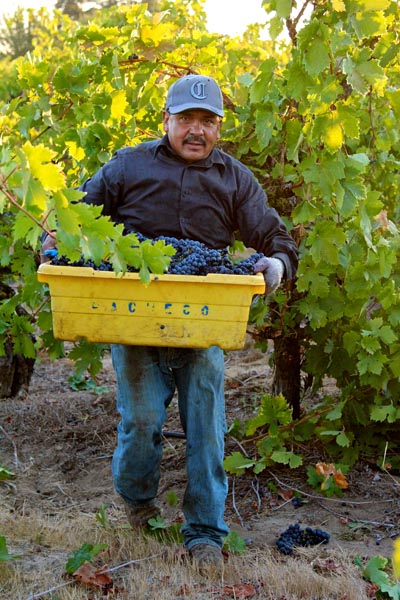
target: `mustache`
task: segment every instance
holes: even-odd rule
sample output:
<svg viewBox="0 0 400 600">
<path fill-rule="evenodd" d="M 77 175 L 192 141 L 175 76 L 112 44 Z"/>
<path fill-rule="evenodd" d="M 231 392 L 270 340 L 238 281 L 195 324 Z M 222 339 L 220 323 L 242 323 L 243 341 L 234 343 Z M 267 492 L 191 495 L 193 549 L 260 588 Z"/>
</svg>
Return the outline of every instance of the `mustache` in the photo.
<svg viewBox="0 0 400 600">
<path fill-rule="evenodd" d="M 183 141 L 184 145 L 186 143 L 190 143 L 194 142 L 199 143 L 204 146 L 206 145 L 205 141 L 202 137 L 193 135 L 188 135 Z"/>
</svg>

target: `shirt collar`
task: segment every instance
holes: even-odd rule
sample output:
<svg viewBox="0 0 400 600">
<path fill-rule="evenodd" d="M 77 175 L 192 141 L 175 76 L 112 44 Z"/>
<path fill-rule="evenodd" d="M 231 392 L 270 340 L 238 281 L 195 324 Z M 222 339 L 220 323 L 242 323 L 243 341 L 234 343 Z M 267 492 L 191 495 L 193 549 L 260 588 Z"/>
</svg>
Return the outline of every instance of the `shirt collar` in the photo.
<svg viewBox="0 0 400 600">
<path fill-rule="evenodd" d="M 225 163 L 222 156 L 221 152 L 217 148 L 213 148 L 213 149 L 209 156 L 204 159 L 197 161 L 193 163 L 186 163 L 188 164 L 207 168 L 215 164 L 220 165 L 225 168 Z M 155 148 L 154 157 L 161 151 L 165 152 L 168 156 L 172 156 L 181 160 L 172 148 L 169 142 L 167 134 L 165 134 L 158 142 Z"/>
</svg>

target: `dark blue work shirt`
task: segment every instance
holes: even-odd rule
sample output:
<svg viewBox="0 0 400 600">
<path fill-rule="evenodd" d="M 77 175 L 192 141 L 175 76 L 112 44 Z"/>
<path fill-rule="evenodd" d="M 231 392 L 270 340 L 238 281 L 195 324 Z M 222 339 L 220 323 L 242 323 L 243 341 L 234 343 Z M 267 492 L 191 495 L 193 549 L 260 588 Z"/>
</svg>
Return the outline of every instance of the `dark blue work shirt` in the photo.
<svg viewBox="0 0 400 600">
<path fill-rule="evenodd" d="M 204 243 L 211 248 L 220 249 L 231 245 L 236 231 L 240 231 L 240 237 L 246 246 L 264 254 L 281 258 L 285 262 L 287 280 L 293 277 L 297 267 L 297 247 L 275 209 L 268 206 L 266 195 L 250 170 L 237 160 L 216 147 L 207 158 L 189 164 L 174 153 L 166 135 L 160 140 L 142 143 L 134 147 L 127 147 L 117 151 L 109 162 L 102 166 L 96 174 L 82 185 L 81 189 L 87 193 L 83 201 L 97 205 L 104 205 L 103 214 L 108 215 L 116 222 L 124 224 L 126 229 L 139 232 L 148 237 L 154 238 L 163 235 L 172 237 L 193 239 Z"/>
</svg>

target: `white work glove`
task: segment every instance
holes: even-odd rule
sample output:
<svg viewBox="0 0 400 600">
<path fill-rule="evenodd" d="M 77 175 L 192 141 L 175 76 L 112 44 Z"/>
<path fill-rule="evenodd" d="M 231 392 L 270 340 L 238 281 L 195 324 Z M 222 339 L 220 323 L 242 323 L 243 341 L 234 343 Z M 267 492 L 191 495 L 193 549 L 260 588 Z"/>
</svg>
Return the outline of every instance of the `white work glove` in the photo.
<svg viewBox="0 0 400 600">
<path fill-rule="evenodd" d="M 284 265 L 283 261 L 278 258 L 270 257 L 263 257 L 257 261 L 254 266 L 254 272 L 257 273 L 262 272 L 265 281 L 266 287 L 266 294 L 274 292 L 279 286 L 283 277 L 284 273 Z"/>
</svg>

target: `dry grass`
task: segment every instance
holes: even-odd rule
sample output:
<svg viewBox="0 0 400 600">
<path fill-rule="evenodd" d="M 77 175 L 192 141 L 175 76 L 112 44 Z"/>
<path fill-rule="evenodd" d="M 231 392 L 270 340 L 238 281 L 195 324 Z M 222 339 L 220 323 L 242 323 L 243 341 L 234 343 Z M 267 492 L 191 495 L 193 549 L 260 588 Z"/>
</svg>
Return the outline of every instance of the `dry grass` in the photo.
<svg viewBox="0 0 400 600">
<path fill-rule="evenodd" d="M 391 554 L 391 540 L 386 529 L 374 529 L 367 535 L 364 531 L 347 542 L 343 535 L 349 532 L 339 519 L 343 515 L 351 521 L 385 521 L 387 508 L 391 509 L 390 522 L 398 521 L 398 491 L 386 480 L 376 481 L 373 471 L 360 471 L 352 480 L 354 506 L 349 501 L 343 506 L 312 501 L 299 511 L 277 497 L 269 488 L 269 482 L 276 484 L 275 478 L 266 472 L 259 475 L 257 490 L 249 477 L 236 480 L 234 500 L 233 487 L 226 506 L 226 519 L 232 529 L 238 528 L 240 534 L 254 541 L 244 555 L 229 554 L 223 573 L 202 577 L 188 559 L 180 544 L 160 544 L 155 538 L 136 536 L 127 525 L 112 484 L 110 459 L 115 446 L 115 426 L 119 419 L 115 409 L 115 382 L 110 359 L 105 362 L 99 383 L 108 386 L 109 391 L 98 397 L 90 392 L 70 390 L 66 383 L 73 369 L 69 360 L 51 362 L 44 358 L 37 364 L 28 399 L 12 399 L 0 403 L 0 419 L 4 424 L 0 464 L 6 466 L 15 465 L 15 482 L 0 482 L 0 535 L 6 537 L 9 552 L 22 555 L 18 561 L 0 562 L 0 600 L 26 600 L 39 597 L 45 600 L 96 600 L 113 598 L 119 600 L 224 600 L 247 597 L 261 600 L 367 600 L 366 585 L 352 559 L 357 553 L 365 557 L 376 554 L 374 534 L 385 535 L 379 550 Z M 227 359 L 227 405 L 230 421 L 252 410 L 268 375 L 265 358 L 246 352 L 233 353 Z M 105 596 L 101 590 L 90 588 L 73 580 L 65 571 L 66 560 L 85 543 L 101 543 L 107 543 L 108 550 L 96 558 L 96 566 L 107 564 L 111 569 L 133 560 L 140 562 L 114 570 L 111 574 L 114 584 L 113 592 Z M 167 519 L 173 522 L 180 516 L 179 507 L 170 507 L 166 492 L 174 492 L 178 499 L 183 497 L 186 482 L 185 463 L 185 444 L 180 440 L 166 440 L 159 493 Z M 326 546 L 303 550 L 295 557 L 285 557 L 276 552 L 274 542 L 286 527 L 297 520 L 313 527 L 321 527 L 331 533 L 331 543 Z M 279 477 L 295 488 L 304 488 L 304 474 L 279 472 Z M 166 428 L 171 431 L 179 430 L 178 412 L 172 405 Z M 106 503 L 108 528 L 102 527 L 95 517 L 100 505 Z M 240 595 L 240 584 L 249 584 L 252 595 Z M 64 583 L 69 584 L 48 594 L 41 593 Z M 238 450 L 229 439 L 227 451 Z M 239 515 L 243 528 L 237 525 Z M 393 507 L 387 504 L 390 497 Z"/>
<path fill-rule="evenodd" d="M 269 551 L 250 549 L 243 555 L 230 554 L 222 574 L 215 573 L 206 578 L 200 576 L 178 544 L 161 544 L 152 537 L 137 537 L 125 524 L 120 510 L 116 507 L 110 515 L 108 528 L 101 527 L 93 514 L 62 515 L 58 513 L 45 517 L 42 513 L 31 511 L 16 517 L 0 508 L 0 530 L 6 537 L 10 552 L 21 554 L 21 559 L 0 565 L 0 600 L 27 600 L 70 579 L 65 573 L 65 564 L 68 557 L 84 543 L 107 543 L 109 549 L 98 558 L 98 565 L 108 564 L 111 568 L 134 559 L 141 562 L 115 570 L 111 575 L 114 583 L 114 593 L 106 597 L 130 600 L 161 600 L 206 599 L 221 600 L 244 597 L 235 593 L 235 587 L 242 583 L 249 583 L 255 590 L 254 598 L 269 600 L 366 600 L 365 585 L 349 557 L 326 548 L 306 550 L 296 557 L 282 557 Z M 100 591 L 75 582 L 42 597 L 54 600 L 98 600 L 106 596 Z"/>
</svg>

